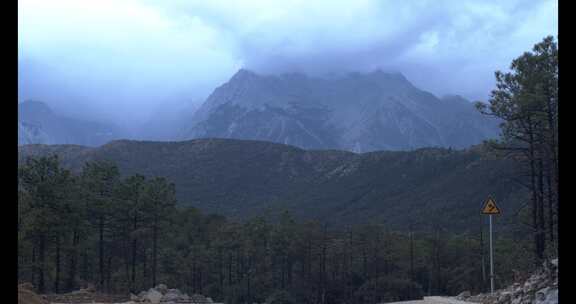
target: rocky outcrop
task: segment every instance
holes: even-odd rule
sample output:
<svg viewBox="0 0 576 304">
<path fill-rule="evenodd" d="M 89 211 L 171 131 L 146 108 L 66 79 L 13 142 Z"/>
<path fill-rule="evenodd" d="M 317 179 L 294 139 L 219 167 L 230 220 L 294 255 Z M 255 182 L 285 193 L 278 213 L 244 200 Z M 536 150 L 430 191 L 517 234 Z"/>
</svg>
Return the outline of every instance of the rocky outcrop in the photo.
<svg viewBox="0 0 576 304">
<path fill-rule="evenodd" d="M 542 267 L 527 280 L 523 283 L 516 283 L 505 289 L 495 291 L 494 295 L 486 294 L 481 294 L 470 297 L 460 298 L 470 302 L 490 304 L 558 304 L 558 258 L 549 262 L 545 262 Z"/>
<path fill-rule="evenodd" d="M 203 296 L 204 295 L 194 294 L 190 296 L 188 294 L 184 293 L 177 289 L 168 289 L 166 285 L 160 283 L 159 285 L 146 291 L 141 292 L 137 295 L 131 294 L 130 298 L 132 303 L 169 304 L 183 303 L 200 304 L 208 304 L 212 303 L 217 304 L 221 303 L 215 303 L 211 298 Z"/>
</svg>

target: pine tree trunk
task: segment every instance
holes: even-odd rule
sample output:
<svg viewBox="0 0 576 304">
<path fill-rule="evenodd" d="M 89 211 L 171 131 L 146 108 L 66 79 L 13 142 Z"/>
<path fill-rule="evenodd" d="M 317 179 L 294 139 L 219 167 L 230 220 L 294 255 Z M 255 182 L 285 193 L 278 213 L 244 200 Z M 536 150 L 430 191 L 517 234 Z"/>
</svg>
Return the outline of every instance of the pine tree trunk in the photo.
<svg viewBox="0 0 576 304">
<path fill-rule="evenodd" d="M 554 225 L 554 217 L 553 198 L 554 194 L 553 193 L 553 187 L 550 174 L 548 174 L 547 177 L 547 183 L 548 191 L 547 189 L 548 199 L 548 212 L 549 236 L 550 242 L 553 247 L 555 247 Z"/>
<path fill-rule="evenodd" d="M 353 232 L 351 226 L 349 229 L 348 251 L 349 256 L 348 261 L 348 267 L 346 285 L 347 294 L 347 298 L 350 299 L 352 296 L 351 280 L 353 272 L 354 263 L 353 238 Z"/>
<path fill-rule="evenodd" d="M 59 293 L 60 277 L 61 268 L 60 267 L 60 248 L 61 250 L 60 241 L 60 237 L 57 235 L 55 238 L 56 251 L 55 255 L 55 274 L 54 285 L 53 289 L 55 293 Z"/>
<path fill-rule="evenodd" d="M 321 285 L 322 295 L 321 299 L 322 299 L 321 303 L 325 303 L 326 298 L 325 297 L 327 285 L 326 272 L 327 247 L 327 226 L 325 223 L 324 228 L 323 239 L 322 250 L 321 271 L 321 280 L 322 284 Z"/>
<path fill-rule="evenodd" d="M 230 287 L 233 283 L 232 280 L 232 254 L 233 253 L 229 252 L 228 257 L 228 284 Z"/>
<path fill-rule="evenodd" d="M 285 289 L 287 284 L 286 283 L 287 279 L 286 281 L 287 274 L 286 255 L 284 254 L 282 254 L 280 263 L 281 277 L 281 289 Z"/>
<path fill-rule="evenodd" d="M 45 293 L 46 289 L 45 288 L 45 235 L 41 234 L 39 237 L 39 275 L 38 290 L 40 294 Z"/>
<path fill-rule="evenodd" d="M 89 273 L 88 267 L 89 269 L 88 260 L 88 256 L 87 249 L 84 249 L 82 256 L 82 279 L 86 281 L 90 280 Z"/>
<path fill-rule="evenodd" d="M 558 185 L 559 174 L 558 167 L 558 160 L 557 153 L 558 149 L 557 144 L 557 139 L 558 133 L 556 127 L 557 119 L 554 118 L 554 114 L 557 114 L 557 110 L 554 106 L 550 92 L 547 85 L 546 90 L 547 101 L 546 106 L 548 126 L 552 134 L 550 134 L 549 148 L 551 155 L 548 159 L 551 159 L 552 165 L 550 166 L 551 170 L 551 174 L 553 178 L 553 186 L 550 188 L 555 189 Z M 558 197 L 556 194 L 556 200 Z M 558 205 L 555 207 L 558 208 Z"/>
<path fill-rule="evenodd" d="M 307 253 L 306 272 L 306 280 L 308 284 L 309 285 L 310 285 L 312 277 L 312 243 L 311 236 L 308 237 L 307 248 Z"/>
<path fill-rule="evenodd" d="M 203 283 L 202 270 L 200 267 L 198 270 L 197 268 L 198 278 L 198 289 L 200 294 L 203 294 Z"/>
<path fill-rule="evenodd" d="M 251 272 L 250 272 L 247 277 L 247 292 L 246 290 L 247 297 L 247 301 L 248 303 L 252 303 L 251 294 Z"/>
<path fill-rule="evenodd" d="M 538 229 L 539 236 L 540 242 L 540 251 L 542 252 L 543 258 L 546 251 L 546 233 L 545 235 L 546 227 L 545 218 L 544 209 L 545 211 L 544 202 L 544 187 L 543 176 L 544 172 L 542 155 L 538 160 L 538 191 L 539 203 L 538 212 L 539 216 L 538 221 L 539 222 Z"/>
<path fill-rule="evenodd" d="M 31 272 L 30 282 L 35 282 L 36 280 L 37 265 L 36 264 L 37 248 L 36 244 L 33 244 L 32 251 L 31 265 L 32 265 L 30 274 Z"/>
<path fill-rule="evenodd" d="M 486 284 L 486 280 L 485 261 L 485 254 L 483 236 L 482 222 L 481 221 L 480 232 L 480 246 L 481 262 L 482 282 L 482 290 L 480 291 L 484 291 Z M 483 218 L 481 214 L 481 219 Z"/>
<path fill-rule="evenodd" d="M 218 250 L 218 258 L 219 264 L 218 262 L 219 272 L 219 289 L 221 293 L 222 296 L 224 292 L 224 267 L 223 254 L 223 250 L 224 249 L 220 248 Z"/>
<path fill-rule="evenodd" d="M 79 238 L 78 231 L 75 229 L 73 232 L 72 243 L 72 247 L 69 256 L 69 261 L 68 276 L 66 285 L 66 289 L 69 291 L 74 290 L 75 285 L 76 273 L 77 245 L 78 247 Z"/>
<path fill-rule="evenodd" d="M 158 228 L 158 220 L 156 215 L 155 217 L 153 231 L 153 250 L 152 271 L 152 286 L 156 286 L 157 264 L 157 248 Z"/>
<path fill-rule="evenodd" d="M 413 283 L 415 279 L 414 276 L 414 253 L 413 234 L 412 229 L 409 230 L 411 230 L 410 233 L 410 279 Z M 410 297 L 412 300 L 413 294 L 412 296 L 413 291 L 411 287 L 410 293 L 411 292 Z"/>
<path fill-rule="evenodd" d="M 124 260 L 125 272 L 124 281 L 126 285 L 125 287 L 126 287 L 124 291 L 129 292 L 131 291 L 131 257 L 131 243 L 129 229 L 126 229 L 125 236 L 126 237 L 123 242 L 123 252 Z"/>
<path fill-rule="evenodd" d="M 131 292 L 137 292 L 135 291 L 136 285 L 136 269 L 137 247 L 137 240 L 136 236 L 133 236 L 133 238 L 131 246 L 131 253 L 132 258 L 131 265 L 131 271 L 130 286 Z M 137 219 L 137 214 L 135 211 L 133 219 L 133 232 L 136 232 L 137 228 L 138 218 Z"/>
<path fill-rule="evenodd" d="M 107 281 L 106 283 L 108 292 L 114 292 L 117 290 L 112 285 L 112 281 L 113 263 L 113 257 L 111 254 L 108 258 L 107 267 Z"/>
<path fill-rule="evenodd" d="M 363 268 L 363 272 L 364 280 L 368 280 L 368 268 L 366 248 L 366 243 L 364 243 L 362 247 L 362 254 Z"/>
<path fill-rule="evenodd" d="M 539 207 L 537 195 L 536 175 L 535 160 L 534 141 L 533 134 L 531 126 L 531 122 L 529 122 L 529 157 L 530 171 L 531 183 L 532 205 L 532 221 L 534 232 L 535 255 L 536 259 L 535 262 L 536 266 L 540 265 L 543 258 L 543 252 L 541 251 L 541 247 L 539 231 L 538 218 L 538 213 Z"/>
<path fill-rule="evenodd" d="M 99 273 L 99 288 L 103 288 L 104 287 L 105 277 L 105 269 L 104 264 L 105 266 L 104 255 L 104 217 L 102 214 L 99 219 Z"/>
<path fill-rule="evenodd" d="M 143 257 L 142 261 L 143 265 L 143 285 L 147 287 L 148 282 L 147 277 L 148 279 L 148 273 L 147 269 L 148 265 L 147 264 L 147 250 L 145 249 L 143 253 Z"/>
</svg>

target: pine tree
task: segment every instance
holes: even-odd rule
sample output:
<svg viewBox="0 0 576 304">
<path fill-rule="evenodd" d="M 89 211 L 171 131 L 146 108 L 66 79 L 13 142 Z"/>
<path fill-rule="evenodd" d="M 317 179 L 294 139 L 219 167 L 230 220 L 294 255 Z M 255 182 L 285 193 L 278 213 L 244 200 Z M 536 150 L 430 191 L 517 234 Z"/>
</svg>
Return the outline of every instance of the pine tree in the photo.
<svg viewBox="0 0 576 304">
<path fill-rule="evenodd" d="M 554 240 L 554 230 L 557 225 L 557 216 L 559 203 L 557 190 L 558 182 L 558 76 L 558 47 L 550 35 L 534 46 L 533 52 L 527 52 L 512 61 L 510 72 L 504 73 L 499 71 L 495 73 L 497 82 L 496 89 L 492 91 L 491 97 L 488 104 L 477 102 L 477 107 L 482 113 L 495 116 L 503 120 L 501 125 L 502 131 L 502 140 L 491 145 L 496 149 L 509 151 L 515 159 L 525 164 L 530 179 L 528 187 L 531 192 L 532 208 L 532 223 L 534 234 L 535 261 L 538 265 L 545 258 L 546 248 L 546 233 L 548 229 L 549 241 Z M 546 208 L 548 213 L 547 218 L 545 214 Z"/>
</svg>

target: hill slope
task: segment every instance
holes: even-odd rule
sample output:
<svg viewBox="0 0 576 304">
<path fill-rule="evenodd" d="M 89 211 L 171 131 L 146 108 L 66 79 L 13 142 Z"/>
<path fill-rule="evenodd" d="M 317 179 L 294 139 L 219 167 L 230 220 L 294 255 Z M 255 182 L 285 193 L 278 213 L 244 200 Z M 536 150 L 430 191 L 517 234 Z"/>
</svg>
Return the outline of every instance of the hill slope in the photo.
<svg viewBox="0 0 576 304">
<path fill-rule="evenodd" d="M 78 170 L 86 160 L 105 159 L 115 161 L 123 174 L 139 174 L 165 176 L 176 184 L 179 201 L 183 205 L 194 205 L 202 210 L 239 218 L 256 215 L 269 210 L 288 209 L 301 218 L 318 218 L 339 225 L 383 220 L 392 227 L 402 229 L 413 223 L 416 229 L 427 229 L 436 223 L 460 231 L 477 231 L 480 218 L 479 212 L 484 199 L 490 195 L 495 198 L 504 214 L 497 220 L 504 225 L 515 212 L 524 198 L 524 191 L 509 179 L 515 170 L 513 165 L 507 161 L 487 158 L 477 149 L 461 151 L 431 148 L 407 152 L 375 152 L 360 154 L 342 151 L 308 151 L 290 146 L 266 142 L 223 139 L 203 139 L 179 142 L 114 141 L 97 148 L 68 145 L 30 145 L 19 147 L 20 160 L 33 155 L 59 154 L 66 166 Z"/>
</svg>

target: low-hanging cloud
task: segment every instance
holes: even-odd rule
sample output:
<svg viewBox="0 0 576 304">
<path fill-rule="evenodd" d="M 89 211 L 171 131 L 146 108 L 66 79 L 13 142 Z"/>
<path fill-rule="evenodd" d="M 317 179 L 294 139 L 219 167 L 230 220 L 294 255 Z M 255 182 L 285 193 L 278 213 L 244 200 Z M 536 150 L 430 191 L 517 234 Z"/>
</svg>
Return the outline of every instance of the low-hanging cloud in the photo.
<svg viewBox="0 0 576 304">
<path fill-rule="evenodd" d="M 298 0 L 275 1 L 257 0 L 234 1 L 226 0 L 100 0 L 96 1 L 62 0 L 19 0 L 19 97 L 45 100 L 56 108 L 78 114 L 93 115 L 131 123 L 145 120 L 159 109 L 180 102 L 198 102 L 242 67 L 265 73 L 301 72 L 317 75 L 355 71 L 367 71 L 379 68 L 401 72 L 416 85 L 439 95 L 453 93 L 472 99 L 486 99 L 494 84 L 493 71 L 507 68 L 511 60 L 529 49 L 547 35 L 556 35 L 557 6 L 555 0 L 543 1 L 516 0 L 510 1 L 466 1 Z"/>
</svg>

